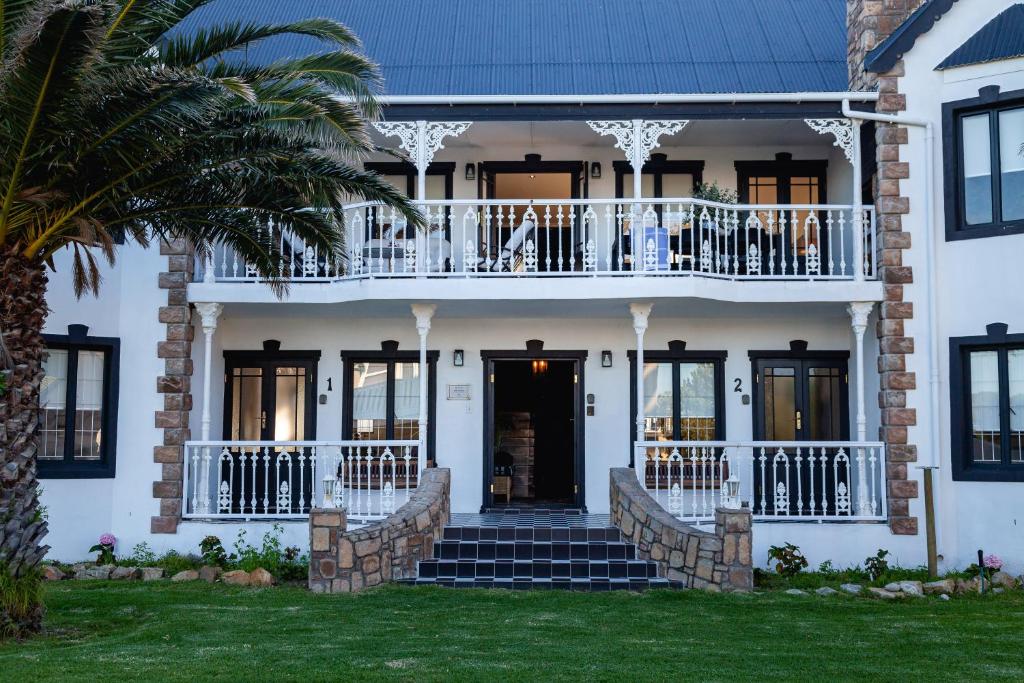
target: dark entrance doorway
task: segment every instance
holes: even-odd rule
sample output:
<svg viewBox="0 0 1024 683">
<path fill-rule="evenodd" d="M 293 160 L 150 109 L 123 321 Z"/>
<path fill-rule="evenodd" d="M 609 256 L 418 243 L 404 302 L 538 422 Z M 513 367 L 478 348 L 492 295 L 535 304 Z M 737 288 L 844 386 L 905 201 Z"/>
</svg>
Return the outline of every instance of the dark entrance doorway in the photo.
<svg viewBox="0 0 1024 683">
<path fill-rule="evenodd" d="M 485 506 L 542 507 L 581 506 L 582 436 L 580 361 L 574 358 L 545 356 L 533 358 L 493 358 L 486 362 L 488 386 L 485 420 Z"/>
</svg>

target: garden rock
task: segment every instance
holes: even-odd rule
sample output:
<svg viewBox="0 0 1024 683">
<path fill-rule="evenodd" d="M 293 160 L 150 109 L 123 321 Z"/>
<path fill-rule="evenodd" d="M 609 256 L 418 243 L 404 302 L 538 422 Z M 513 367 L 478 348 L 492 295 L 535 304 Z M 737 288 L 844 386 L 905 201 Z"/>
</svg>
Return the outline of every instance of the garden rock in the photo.
<svg viewBox="0 0 1024 683">
<path fill-rule="evenodd" d="M 184 570 L 171 577 L 171 582 L 181 582 L 194 581 L 199 579 L 199 572 L 195 570 Z"/>
<path fill-rule="evenodd" d="M 250 577 L 249 573 L 242 570 L 235 570 L 224 573 L 221 577 L 222 582 L 228 585 L 245 586 L 250 585 Z"/>
<path fill-rule="evenodd" d="M 919 597 L 924 595 L 922 582 L 918 581 L 902 581 L 898 583 L 900 591 L 907 595 Z"/>
<path fill-rule="evenodd" d="M 841 590 L 854 595 L 859 595 L 862 591 L 862 585 L 846 583 L 841 585 L 840 588 Z"/>
<path fill-rule="evenodd" d="M 834 589 L 830 587 L 822 587 L 817 589 L 816 589 L 815 593 L 820 596 L 829 596 L 837 594 L 839 592 Z"/>
<path fill-rule="evenodd" d="M 220 576 L 222 572 L 221 567 L 211 566 L 202 566 L 199 571 L 199 578 L 204 581 L 211 583 L 215 582 Z"/>
<path fill-rule="evenodd" d="M 1001 587 L 996 587 L 991 590 L 995 594 L 1001 594 L 1005 592 L 1005 588 Z"/>
<path fill-rule="evenodd" d="M 939 599 L 946 601 L 948 601 L 951 599 L 949 595 L 945 593 L 943 593 L 939 595 Z"/>
<path fill-rule="evenodd" d="M 141 571 L 136 567 L 116 567 L 111 573 L 110 578 L 116 580 L 136 580 L 141 578 Z"/>
<path fill-rule="evenodd" d="M 42 573 L 44 580 L 51 581 L 59 581 L 67 577 L 64 572 L 56 566 L 51 565 L 47 565 L 42 568 Z"/>
<path fill-rule="evenodd" d="M 924 583 L 922 587 L 925 594 L 938 594 L 943 595 L 955 592 L 956 588 L 956 584 L 954 580 L 950 579 L 945 579 L 926 583 Z"/>
<path fill-rule="evenodd" d="M 873 587 L 869 587 L 868 590 L 869 592 L 877 597 L 889 600 L 898 598 L 898 593 L 882 588 Z"/>
<path fill-rule="evenodd" d="M 111 578 L 111 574 L 115 568 L 113 565 L 103 565 L 100 566 L 88 568 L 84 570 L 84 575 L 80 577 L 76 573 L 76 578 L 92 579 L 107 580 Z"/>
<path fill-rule="evenodd" d="M 158 580 L 164 578 L 164 569 L 157 567 L 145 567 L 141 569 L 141 577 L 143 581 L 149 581 Z"/>
<path fill-rule="evenodd" d="M 1011 575 L 1002 571 L 997 571 L 991 578 L 991 583 L 996 586 L 1012 589 L 1016 587 L 1016 579 Z"/>
<path fill-rule="evenodd" d="M 266 570 L 262 568 L 258 568 L 249 573 L 250 585 L 257 586 L 272 586 L 274 582 L 272 575 Z"/>
<path fill-rule="evenodd" d="M 902 591 L 900 582 L 890 582 L 884 586 L 884 590 L 891 592 L 898 592 Z"/>
<path fill-rule="evenodd" d="M 789 595 L 806 595 L 805 591 L 798 589 L 794 588 L 784 591 Z"/>
</svg>

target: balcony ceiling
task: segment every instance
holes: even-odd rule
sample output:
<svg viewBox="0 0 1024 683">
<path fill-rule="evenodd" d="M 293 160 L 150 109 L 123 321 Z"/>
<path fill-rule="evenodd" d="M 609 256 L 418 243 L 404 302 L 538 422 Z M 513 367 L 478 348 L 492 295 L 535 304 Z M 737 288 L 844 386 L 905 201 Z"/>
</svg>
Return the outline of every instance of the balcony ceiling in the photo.
<svg viewBox="0 0 1024 683">
<path fill-rule="evenodd" d="M 184 30 L 217 23 L 247 21 L 275 23 L 313 17 L 332 17 L 348 25 L 361 37 L 367 54 L 383 67 L 385 95 L 594 95 L 819 92 L 838 92 L 847 90 L 846 0 L 291 0 L 216 0 L 195 13 Z M 320 45 L 310 38 L 284 37 L 253 45 L 245 56 L 260 63 L 316 51 Z"/>
</svg>

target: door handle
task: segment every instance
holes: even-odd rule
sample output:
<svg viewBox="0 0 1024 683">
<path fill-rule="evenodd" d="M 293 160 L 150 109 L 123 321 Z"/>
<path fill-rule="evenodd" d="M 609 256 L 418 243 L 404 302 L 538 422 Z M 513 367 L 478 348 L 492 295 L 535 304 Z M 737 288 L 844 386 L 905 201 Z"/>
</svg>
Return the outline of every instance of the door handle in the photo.
<svg viewBox="0 0 1024 683">
<path fill-rule="evenodd" d="M 267 415 L 265 410 L 261 412 L 261 429 L 265 429 L 267 425 Z"/>
<path fill-rule="evenodd" d="M 802 412 L 798 410 L 795 415 L 796 423 L 796 429 L 798 430 L 802 429 Z"/>
</svg>

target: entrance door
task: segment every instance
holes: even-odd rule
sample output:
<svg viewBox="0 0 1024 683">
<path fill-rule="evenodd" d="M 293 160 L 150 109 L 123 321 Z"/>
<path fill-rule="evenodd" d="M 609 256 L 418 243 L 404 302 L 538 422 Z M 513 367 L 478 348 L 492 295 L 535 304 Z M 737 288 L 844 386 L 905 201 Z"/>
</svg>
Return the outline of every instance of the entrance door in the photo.
<svg viewBox="0 0 1024 683">
<path fill-rule="evenodd" d="M 579 372 L 580 360 L 565 358 L 489 359 L 485 364 L 488 376 L 487 406 L 485 412 L 485 465 L 484 469 L 485 507 L 497 505 L 536 507 L 582 506 L 582 426 Z"/>
<path fill-rule="evenodd" d="M 847 360 L 844 353 L 824 357 L 755 358 L 755 383 L 754 439 L 760 441 L 797 442 L 849 441 L 849 413 Z M 754 466 L 755 508 L 759 510 L 763 491 L 769 515 L 775 511 L 771 490 L 783 479 L 783 472 L 771 470 L 775 453 L 766 449 L 767 461 L 764 476 L 757 461 Z M 799 478 L 803 492 L 810 490 L 810 469 L 806 450 L 800 463 L 791 457 L 788 467 L 792 482 Z M 836 449 L 822 451 L 826 463 L 815 460 L 815 467 L 825 466 L 831 472 Z M 796 511 L 799 503 L 796 496 L 789 496 L 791 511 Z M 827 480 L 827 487 L 834 487 L 834 481 Z M 791 448 L 785 451 L 792 456 L 796 451 Z M 831 499 L 831 490 L 825 492 Z"/>
<path fill-rule="evenodd" d="M 306 441 L 315 439 L 315 379 L 316 359 L 310 355 L 304 358 L 279 356 L 271 352 L 225 352 L 224 435 L 228 441 Z M 245 499 L 254 491 L 278 491 L 283 482 L 292 490 L 302 481 L 302 497 L 293 494 L 292 498 L 311 502 L 312 482 L 309 472 L 300 472 L 312 454 L 308 449 L 263 446 L 230 448 L 231 462 L 221 461 L 222 481 L 231 481 L 233 514 L 256 512 L 245 507 Z M 290 462 L 274 456 L 285 452 L 292 454 Z M 274 461 L 275 467 L 267 466 L 263 455 Z M 245 467 L 246 477 L 240 476 Z M 246 496 L 241 496 L 244 485 Z"/>
</svg>

